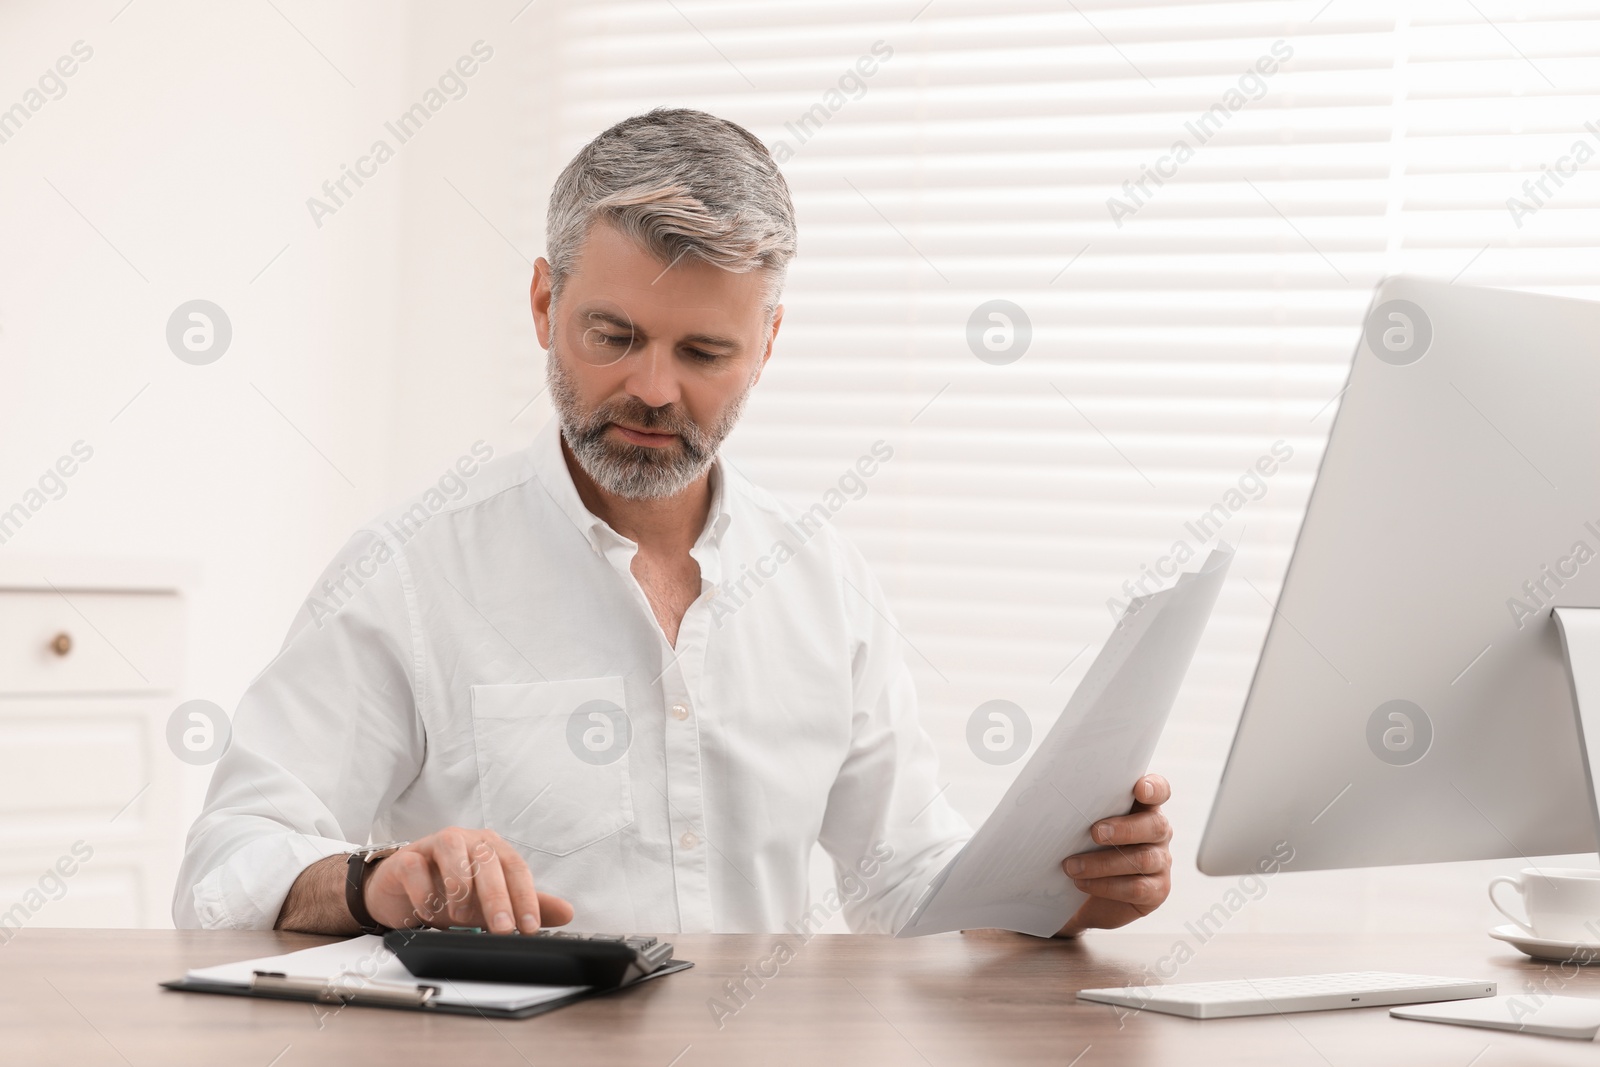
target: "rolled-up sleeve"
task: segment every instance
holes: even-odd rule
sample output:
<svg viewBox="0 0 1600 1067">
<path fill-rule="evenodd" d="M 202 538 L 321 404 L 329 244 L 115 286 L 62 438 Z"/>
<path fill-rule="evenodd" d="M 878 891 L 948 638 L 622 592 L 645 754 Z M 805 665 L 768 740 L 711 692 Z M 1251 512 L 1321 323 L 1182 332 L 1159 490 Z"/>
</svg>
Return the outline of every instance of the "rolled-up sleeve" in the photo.
<svg viewBox="0 0 1600 1067">
<path fill-rule="evenodd" d="M 938 780 L 938 758 L 931 740 L 919 723 L 914 682 L 906 661 L 906 646 L 880 587 L 857 550 L 840 540 L 843 606 L 852 632 L 853 711 L 851 748 L 831 790 L 819 841 L 832 858 L 843 914 L 852 932 L 892 933 L 908 919 L 927 884 L 972 834 L 969 824 L 948 802 Z"/>
<path fill-rule="evenodd" d="M 174 894 L 172 917 L 179 928 L 272 929 L 292 884 L 304 868 L 317 860 L 367 844 L 376 817 L 416 778 L 425 746 L 416 704 L 418 670 L 414 604 L 405 558 L 369 531 L 354 536 L 316 584 L 276 659 L 249 685 L 233 716 L 231 740 L 212 777 L 203 810 L 190 831 Z"/>
</svg>

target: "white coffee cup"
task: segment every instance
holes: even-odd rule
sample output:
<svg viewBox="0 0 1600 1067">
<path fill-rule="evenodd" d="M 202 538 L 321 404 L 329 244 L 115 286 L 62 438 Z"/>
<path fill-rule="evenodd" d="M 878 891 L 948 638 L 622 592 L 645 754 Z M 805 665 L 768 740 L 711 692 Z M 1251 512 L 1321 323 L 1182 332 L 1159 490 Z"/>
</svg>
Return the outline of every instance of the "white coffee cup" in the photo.
<svg viewBox="0 0 1600 1067">
<path fill-rule="evenodd" d="M 1600 870 L 1563 868 L 1524 868 L 1518 877 L 1500 876 L 1491 879 L 1488 888 L 1491 903 L 1516 925 L 1536 938 L 1572 943 L 1600 944 Z M 1527 918 L 1523 919 L 1509 911 L 1495 896 L 1495 889 L 1502 884 L 1512 886 L 1521 895 Z"/>
</svg>

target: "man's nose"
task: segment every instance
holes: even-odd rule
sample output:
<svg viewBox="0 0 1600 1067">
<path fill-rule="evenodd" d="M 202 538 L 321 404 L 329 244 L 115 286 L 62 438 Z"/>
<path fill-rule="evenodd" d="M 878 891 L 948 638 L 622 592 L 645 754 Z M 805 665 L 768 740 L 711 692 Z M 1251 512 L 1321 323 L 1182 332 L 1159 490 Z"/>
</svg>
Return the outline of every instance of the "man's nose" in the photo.
<svg viewBox="0 0 1600 1067">
<path fill-rule="evenodd" d="M 670 344 L 650 340 L 641 351 L 633 353 L 626 362 L 629 369 L 623 387 L 648 407 L 659 408 L 681 400 L 681 389 L 677 374 L 676 360 Z"/>
</svg>

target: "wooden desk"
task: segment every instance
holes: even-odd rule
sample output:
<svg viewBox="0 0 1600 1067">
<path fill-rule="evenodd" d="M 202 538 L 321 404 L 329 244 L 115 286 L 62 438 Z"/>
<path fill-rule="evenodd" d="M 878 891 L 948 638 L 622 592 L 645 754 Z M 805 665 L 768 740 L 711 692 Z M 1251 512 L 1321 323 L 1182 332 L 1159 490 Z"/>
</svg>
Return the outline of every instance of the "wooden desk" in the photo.
<svg viewBox="0 0 1600 1067">
<path fill-rule="evenodd" d="M 697 968 L 636 989 L 518 1022 L 348 1007 L 318 1019 L 334 1008 L 165 991 L 155 984 L 187 969 L 311 946 L 328 939 L 276 933 L 26 929 L 0 948 L 0 1063 L 17 1064 L 285 1067 L 382 1063 L 504 1065 L 571 1063 L 699 1067 L 710 1064 L 919 1065 L 1046 1063 L 1061 1065 L 1246 1063 L 1321 1067 L 1394 1063 L 1487 1067 L 1509 1064 L 1595 1064 L 1592 1044 L 1390 1019 L 1382 1008 L 1202 1022 L 1145 1012 L 1119 1020 L 1117 1009 L 1074 1001 L 1076 989 L 1121 984 L 1172 951 L 1174 936 L 1109 931 L 1079 943 L 1042 941 L 1004 934 L 943 935 L 901 942 L 876 936 L 821 935 L 804 944 L 739 1006 L 723 984 L 772 957 L 773 935 L 678 935 L 671 939 Z M 1475 932 L 1458 936 L 1387 937 L 1218 935 L 1181 968 L 1177 981 L 1373 969 L 1491 978 L 1504 993 L 1523 992 L 1525 980 L 1548 980 L 1568 995 L 1600 997 L 1600 967 L 1567 978 Z M 738 1010 L 717 1021 L 709 1005 L 715 1000 Z"/>
</svg>

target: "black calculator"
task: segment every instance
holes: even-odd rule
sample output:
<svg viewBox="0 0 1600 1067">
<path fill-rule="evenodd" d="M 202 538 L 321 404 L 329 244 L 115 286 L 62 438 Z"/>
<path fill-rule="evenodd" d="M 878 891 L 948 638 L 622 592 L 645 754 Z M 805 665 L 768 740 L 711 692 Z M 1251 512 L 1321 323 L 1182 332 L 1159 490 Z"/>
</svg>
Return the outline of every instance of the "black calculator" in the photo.
<svg viewBox="0 0 1600 1067">
<path fill-rule="evenodd" d="M 570 932 L 544 928 L 532 934 L 492 934 L 471 929 L 448 929 L 391 930 L 384 935 L 384 944 L 415 977 L 426 978 L 605 988 L 619 988 L 649 975 L 671 961 L 673 946 L 652 936 Z"/>
</svg>

